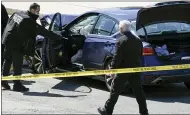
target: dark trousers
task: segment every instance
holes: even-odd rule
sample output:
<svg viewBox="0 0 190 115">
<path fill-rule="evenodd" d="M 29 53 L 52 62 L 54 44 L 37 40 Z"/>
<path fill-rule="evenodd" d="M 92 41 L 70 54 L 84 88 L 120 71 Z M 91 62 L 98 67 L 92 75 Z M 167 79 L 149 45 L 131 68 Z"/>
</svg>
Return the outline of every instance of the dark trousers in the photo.
<svg viewBox="0 0 190 115">
<path fill-rule="evenodd" d="M 8 76 L 10 71 L 11 65 L 13 62 L 13 68 L 14 72 L 13 76 L 20 75 L 22 74 L 23 56 L 23 53 L 22 52 L 18 50 L 14 50 L 11 48 L 7 46 L 5 46 L 4 57 L 4 61 L 2 69 L 2 75 L 4 76 Z M 21 84 L 20 80 L 14 80 L 14 82 L 13 80 L 14 84 L 19 84 L 17 85 Z"/>
<path fill-rule="evenodd" d="M 128 81 L 131 86 L 133 90 L 133 92 L 135 96 L 139 106 L 139 113 L 142 114 L 146 114 L 148 113 L 146 101 L 143 89 L 142 88 L 141 81 L 141 77 L 139 73 L 134 73 L 136 74 L 120 74 L 116 77 L 115 78 L 112 82 L 111 90 L 109 99 L 107 100 L 105 104 L 105 108 L 109 114 L 110 115 L 112 115 L 114 107 L 117 101 L 119 96 L 123 90 L 124 88 L 124 84 Z"/>
</svg>

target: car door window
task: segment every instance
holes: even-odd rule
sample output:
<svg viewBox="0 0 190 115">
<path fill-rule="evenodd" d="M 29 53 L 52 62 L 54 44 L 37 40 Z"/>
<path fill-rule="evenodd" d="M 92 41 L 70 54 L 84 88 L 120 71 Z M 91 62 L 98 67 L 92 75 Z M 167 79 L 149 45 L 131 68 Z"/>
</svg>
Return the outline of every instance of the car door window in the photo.
<svg viewBox="0 0 190 115">
<path fill-rule="evenodd" d="M 119 30 L 119 25 L 120 24 L 116 23 L 111 33 L 111 35 L 112 35 L 118 32 Z"/>
<path fill-rule="evenodd" d="M 71 26 L 69 30 L 74 33 L 78 33 L 83 35 L 86 34 L 90 33 L 94 24 L 95 24 L 98 17 L 98 15 L 94 14 L 95 15 L 90 15 L 86 16 L 80 20 L 78 21 L 77 22 L 77 23 L 72 26 Z"/>
<path fill-rule="evenodd" d="M 114 27 L 116 22 L 112 19 L 108 17 L 104 16 L 101 16 L 98 21 L 92 33 L 92 34 L 103 35 L 109 36 L 113 34 L 112 31 Z"/>
<path fill-rule="evenodd" d="M 56 17 L 55 21 L 54 21 L 52 26 L 51 31 L 59 31 L 60 25 L 60 18 L 58 17 Z"/>
<path fill-rule="evenodd" d="M 49 27 L 49 30 L 56 32 L 57 31 L 61 31 L 61 25 L 62 27 L 61 20 L 61 14 L 60 13 L 56 13 L 53 17 L 53 18 Z"/>
</svg>

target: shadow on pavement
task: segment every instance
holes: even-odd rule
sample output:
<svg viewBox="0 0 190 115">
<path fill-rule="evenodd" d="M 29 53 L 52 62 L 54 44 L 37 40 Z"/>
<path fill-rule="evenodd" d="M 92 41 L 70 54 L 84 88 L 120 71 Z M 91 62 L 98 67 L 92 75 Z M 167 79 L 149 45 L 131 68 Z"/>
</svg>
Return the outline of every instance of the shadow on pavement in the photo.
<svg viewBox="0 0 190 115">
<path fill-rule="evenodd" d="M 33 81 L 22 81 L 23 85 L 32 85 L 32 84 L 37 82 Z"/>
<path fill-rule="evenodd" d="M 85 96 L 87 95 L 66 95 L 68 96 L 64 95 L 58 94 L 49 93 L 49 91 L 45 92 L 24 92 L 23 95 L 32 96 L 40 96 L 53 97 L 68 97 L 73 98 Z"/>
<path fill-rule="evenodd" d="M 173 103 L 177 102 L 181 103 L 185 103 L 190 104 L 190 90 L 189 90 L 182 84 L 168 84 L 170 85 L 151 86 L 144 86 L 144 90 L 146 95 L 147 100 L 157 101 L 160 102 Z M 108 89 L 106 87 L 105 83 L 100 81 L 89 78 L 63 78 L 65 79 L 60 78 L 58 78 L 62 80 L 61 82 L 53 87 L 52 88 L 54 89 L 70 91 L 78 92 L 83 93 L 89 93 L 93 90 L 91 88 L 99 89 L 100 90 L 107 91 L 108 93 Z M 24 93 L 24 95 L 39 96 L 59 97 L 70 97 L 68 96 L 64 96 L 59 94 L 53 94 L 46 92 L 41 92 L 43 93 L 37 92 L 26 92 L 28 93 Z M 35 81 L 22 81 L 24 85 L 30 85 L 33 83 L 35 83 Z M 125 96 L 134 98 L 134 96 L 131 91 L 131 93 L 127 94 L 121 94 Z M 79 97 L 77 96 L 70 96 L 71 97 Z"/>
<path fill-rule="evenodd" d="M 80 78 L 67 78 L 65 79 L 58 84 L 53 87 L 52 88 L 52 89 L 56 89 L 61 90 L 70 91 L 84 93 L 89 93 L 93 90 L 91 88 L 81 82 L 82 79 Z"/>
<path fill-rule="evenodd" d="M 182 84 L 170 84 L 166 85 L 150 86 L 144 86 L 144 90 L 146 95 L 147 100 L 157 101 L 160 102 L 173 103 L 177 102 L 181 103 L 185 103 L 190 104 L 190 90 L 189 90 Z M 95 80 L 88 78 L 78 78 L 76 79 L 65 79 L 59 84 L 55 86 L 54 88 L 62 90 L 67 90 L 72 91 L 81 86 L 85 86 L 89 88 L 93 88 L 105 91 L 109 92 L 108 91 L 108 89 L 106 87 L 105 83 L 101 81 Z M 126 94 L 124 93 L 121 95 L 125 96 L 135 98 L 132 92 Z M 56 86 L 60 87 L 58 88 L 56 88 Z"/>
<path fill-rule="evenodd" d="M 25 81 L 23 80 L 21 81 L 23 85 L 32 85 L 32 84 L 37 82 L 33 81 Z M 13 83 L 13 81 L 8 81 L 9 83 Z"/>
<path fill-rule="evenodd" d="M 170 103 L 176 103 L 174 102 L 185 103 L 190 104 L 190 91 L 182 84 L 168 84 L 168 85 L 152 86 L 144 86 L 144 89 L 147 101 L 148 100 L 161 102 Z M 135 98 L 134 97 L 134 95 L 130 94 L 125 95 L 131 97 Z"/>
</svg>

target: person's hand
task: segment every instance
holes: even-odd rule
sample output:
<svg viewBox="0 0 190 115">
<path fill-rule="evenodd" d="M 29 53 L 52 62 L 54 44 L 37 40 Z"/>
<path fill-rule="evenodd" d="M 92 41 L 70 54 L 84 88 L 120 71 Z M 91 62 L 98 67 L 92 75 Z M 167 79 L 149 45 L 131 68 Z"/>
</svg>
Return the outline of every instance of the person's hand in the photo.
<svg viewBox="0 0 190 115">
<path fill-rule="evenodd" d="M 53 32 L 58 35 L 61 40 L 68 40 L 68 38 L 62 36 L 62 33 L 59 31 L 55 31 L 57 32 Z"/>
</svg>

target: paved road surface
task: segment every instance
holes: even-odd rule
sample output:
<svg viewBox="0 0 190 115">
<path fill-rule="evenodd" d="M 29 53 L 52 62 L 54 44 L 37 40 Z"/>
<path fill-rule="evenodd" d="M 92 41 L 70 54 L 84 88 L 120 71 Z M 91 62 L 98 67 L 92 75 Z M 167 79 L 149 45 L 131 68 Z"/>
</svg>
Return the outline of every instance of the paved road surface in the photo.
<svg viewBox="0 0 190 115">
<path fill-rule="evenodd" d="M 26 81 L 22 81 L 26 86 L 30 88 L 30 92 L 23 93 L 4 90 L 2 92 L 2 113 L 5 114 L 47 114 L 45 113 L 52 114 L 74 114 L 78 113 L 85 114 L 97 114 L 97 107 L 102 106 L 105 102 L 109 95 L 109 93 L 106 88 L 103 82 L 98 81 L 85 78 L 73 79 L 62 80 L 58 79 L 54 79 L 48 78 L 50 79 L 41 79 Z M 164 114 L 186 114 L 190 113 L 190 91 L 182 84 L 174 84 L 168 85 L 154 87 L 150 86 L 144 88 L 147 96 L 148 109 L 150 114 L 157 114 L 155 113 Z M 115 114 L 138 114 L 138 106 L 135 99 L 133 95 L 127 94 L 129 95 L 123 94 L 119 99 L 114 111 Z"/>
</svg>

